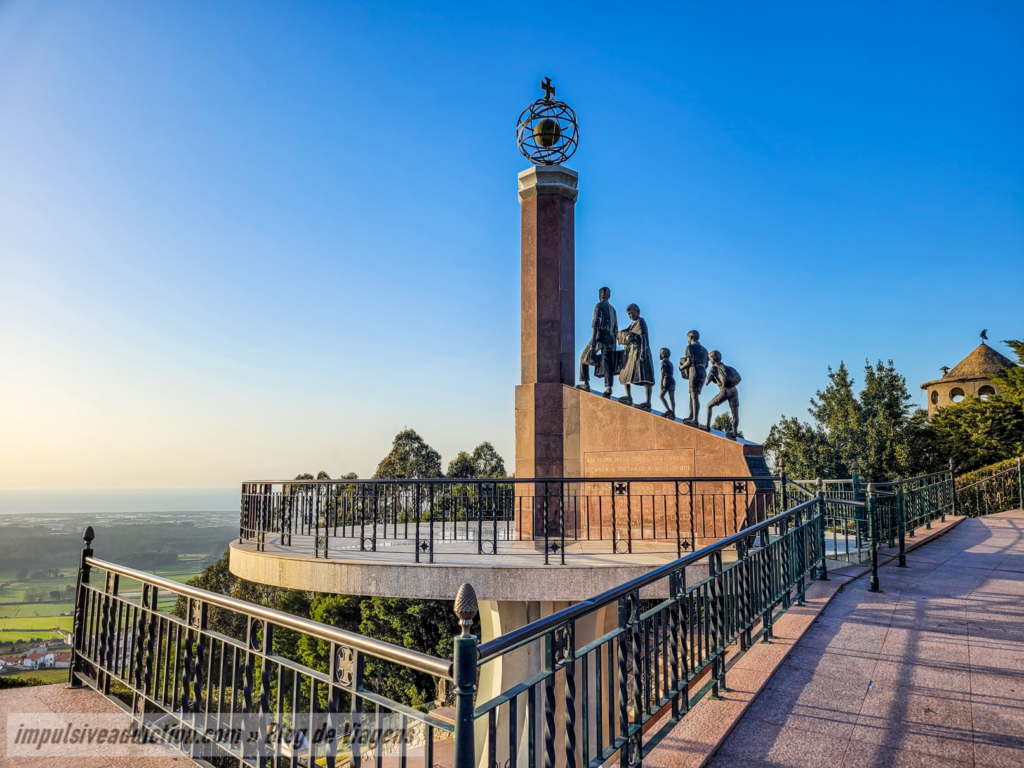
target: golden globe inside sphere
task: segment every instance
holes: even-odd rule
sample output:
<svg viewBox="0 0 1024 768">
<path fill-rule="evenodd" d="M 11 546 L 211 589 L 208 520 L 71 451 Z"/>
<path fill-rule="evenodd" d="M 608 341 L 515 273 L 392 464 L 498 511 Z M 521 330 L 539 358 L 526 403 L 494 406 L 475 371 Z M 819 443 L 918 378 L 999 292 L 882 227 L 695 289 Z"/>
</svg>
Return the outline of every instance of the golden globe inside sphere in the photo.
<svg viewBox="0 0 1024 768">
<path fill-rule="evenodd" d="M 533 132 L 534 137 L 538 145 L 546 148 L 555 145 L 561 137 L 561 131 L 558 122 L 551 118 L 544 118 L 535 124 Z"/>
</svg>

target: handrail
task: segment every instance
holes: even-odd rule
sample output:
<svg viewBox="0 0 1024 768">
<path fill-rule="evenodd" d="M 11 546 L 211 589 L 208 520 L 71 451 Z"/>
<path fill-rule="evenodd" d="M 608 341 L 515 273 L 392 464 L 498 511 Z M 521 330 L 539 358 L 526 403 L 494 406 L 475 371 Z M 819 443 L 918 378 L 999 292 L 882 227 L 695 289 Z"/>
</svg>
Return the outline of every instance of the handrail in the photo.
<svg viewBox="0 0 1024 768">
<path fill-rule="evenodd" d="M 826 498 L 824 502 L 857 507 L 866 507 L 867 503 L 864 501 L 856 501 L 844 499 L 838 499 Z"/>
<path fill-rule="evenodd" d="M 477 477 L 473 478 L 418 478 L 384 479 L 342 478 L 295 480 L 262 480 L 246 481 L 242 485 L 343 485 L 448 483 L 455 484 L 542 484 L 565 483 L 574 484 L 612 482 L 640 482 L 644 483 L 661 482 L 690 482 L 779 481 L 782 477 L 773 475 L 753 476 L 670 477 L 565 477 L 521 478 L 508 477 L 494 478 Z"/>
<path fill-rule="evenodd" d="M 818 503 L 818 499 L 814 498 L 789 509 L 773 517 L 752 525 L 714 543 L 595 596 L 503 635 L 479 646 L 479 659 L 481 663 L 532 638 L 569 621 L 579 618 L 598 607 L 645 587 L 684 567 L 751 536 L 772 525 L 777 525 L 780 519 L 791 516 Z"/>
<path fill-rule="evenodd" d="M 247 615 L 259 617 L 279 627 L 283 627 L 356 649 L 383 660 L 399 663 L 430 675 L 452 680 L 451 661 L 442 659 L 300 617 L 281 611 L 176 582 L 151 574 L 91 557 L 85 557 L 85 564 L 197 599 L 206 603 Z"/>
<path fill-rule="evenodd" d="M 1012 466 L 1005 469 L 993 473 L 968 485 L 962 486 L 955 489 L 958 493 L 987 482 L 1001 475 L 1017 471 L 1017 466 Z"/>
</svg>

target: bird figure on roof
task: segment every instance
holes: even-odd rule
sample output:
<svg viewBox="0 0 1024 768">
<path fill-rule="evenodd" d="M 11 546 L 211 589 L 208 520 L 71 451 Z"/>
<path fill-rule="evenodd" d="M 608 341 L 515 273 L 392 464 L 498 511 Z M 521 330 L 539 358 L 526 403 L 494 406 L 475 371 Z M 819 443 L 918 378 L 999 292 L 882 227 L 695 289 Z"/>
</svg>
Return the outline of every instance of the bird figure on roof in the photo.
<svg viewBox="0 0 1024 768">
<path fill-rule="evenodd" d="M 984 329 L 981 333 L 980 335 L 983 342 L 988 340 L 987 331 L 987 329 Z"/>
</svg>

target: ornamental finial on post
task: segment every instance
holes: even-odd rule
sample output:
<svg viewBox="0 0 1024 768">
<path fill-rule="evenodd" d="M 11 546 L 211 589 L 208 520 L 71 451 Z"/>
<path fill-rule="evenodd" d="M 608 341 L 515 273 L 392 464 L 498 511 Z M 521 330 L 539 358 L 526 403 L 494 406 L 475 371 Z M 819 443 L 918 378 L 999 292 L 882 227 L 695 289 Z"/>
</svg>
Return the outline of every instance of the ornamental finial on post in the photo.
<svg viewBox="0 0 1024 768">
<path fill-rule="evenodd" d="M 520 114 L 517 126 L 517 143 L 522 154 L 536 165 L 561 165 L 573 155 L 578 145 L 578 124 L 575 112 L 566 104 L 554 98 L 556 90 L 549 77 L 545 77 L 539 86 L 546 92 L 544 97 L 536 100 Z"/>
<path fill-rule="evenodd" d="M 469 583 L 463 583 L 460 587 L 457 593 L 454 604 L 454 611 L 462 628 L 462 637 L 466 637 L 470 636 L 470 630 L 473 620 L 477 615 L 478 611 L 478 602 L 477 597 L 473 588 Z"/>
</svg>

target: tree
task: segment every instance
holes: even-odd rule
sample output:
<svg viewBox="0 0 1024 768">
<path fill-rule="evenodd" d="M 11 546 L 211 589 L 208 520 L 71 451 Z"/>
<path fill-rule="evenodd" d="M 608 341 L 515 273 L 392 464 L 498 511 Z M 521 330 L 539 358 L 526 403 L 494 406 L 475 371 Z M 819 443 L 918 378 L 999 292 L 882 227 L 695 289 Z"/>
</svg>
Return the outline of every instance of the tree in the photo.
<svg viewBox="0 0 1024 768">
<path fill-rule="evenodd" d="M 727 412 L 718 415 L 714 420 L 712 424 L 712 428 L 722 432 L 729 433 L 733 431 L 733 422 L 731 414 Z M 736 434 L 741 438 L 743 437 L 742 431 Z"/>
<path fill-rule="evenodd" d="M 16 581 L 21 582 L 27 581 L 29 577 L 29 572 L 26 567 L 22 567 L 17 571 Z"/>
<path fill-rule="evenodd" d="M 354 472 L 350 472 L 341 476 L 339 479 L 343 479 L 354 480 L 359 478 L 358 474 Z"/>
<path fill-rule="evenodd" d="M 905 377 L 897 373 L 891 358 L 885 366 L 880 360 L 874 368 L 866 363 L 864 388 L 860 395 L 860 416 L 864 434 L 864 446 L 860 461 L 862 471 L 865 477 L 876 480 L 889 479 L 916 474 L 918 469 L 915 452 L 916 430 L 911 418 L 913 412 L 912 399 L 907 389 Z"/>
<path fill-rule="evenodd" d="M 505 478 L 507 475 L 503 459 L 489 442 L 485 441 L 475 448 L 471 458 L 477 477 L 486 478 Z"/>
<path fill-rule="evenodd" d="M 477 476 L 476 472 L 476 468 L 471 455 L 464 451 L 462 451 L 449 463 L 446 477 L 453 479 L 460 478 L 473 478 Z"/>
<path fill-rule="evenodd" d="M 1004 340 L 1004 343 L 1011 347 L 1016 354 L 1018 365 L 1009 368 L 993 378 L 1000 391 L 997 397 L 1008 402 L 1014 403 L 1024 408 L 1024 341 L 1016 340 Z"/>
<path fill-rule="evenodd" d="M 414 650 L 445 658 L 451 658 L 454 650 L 453 637 L 459 633 L 458 621 L 451 601 L 372 597 L 363 602 L 359 630 L 362 634 Z M 367 659 L 366 675 L 375 681 L 374 691 L 412 706 L 421 708 L 437 697 L 432 677 L 396 665 Z"/>
<path fill-rule="evenodd" d="M 810 424 L 786 417 L 772 427 L 763 447 L 777 469 L 783 461 L 790 476 L 804 479 L 849 477 L 853 461 L 859 462 L 861 476 L 876 481 L 896 479 L 899 475 L 908 476 L 920 469 L 926 452 L 921 448 L 921 426 L 911 413 L 911 401 L 904 377 L 899 375 L 890 359 L 886 365 L 880 361 L 873 367 L 866 361 L 864 385 L 858 396 L 854 394 L 854 382 L 843 362 L 836 371 L 829 368 L 829 384 L 812 399 L 809 411 L 815 423 Z"/>
<path fill-rule="evenodd" d="M 412 429 L 406 429 L 396 434 L 391 452 L 379 463 L 373 478 L 378 479 L 433 478 L 443 477 L 440 454 L 430 446 Z"/>
<path fill-rule="evenodd" d="M 318 480 L 330 480 L 331 478 L 329 474 L 321 469 L 318 473 L 315 479 Z"/>
<path fill-rule="evenodd" d="M 503 460 L 491 444 L 485 441 L 476 447 L 471 455 L 463 450 L 448 464 L 447 478 L 503 478 L 507 476 Z"/>
</svg>

